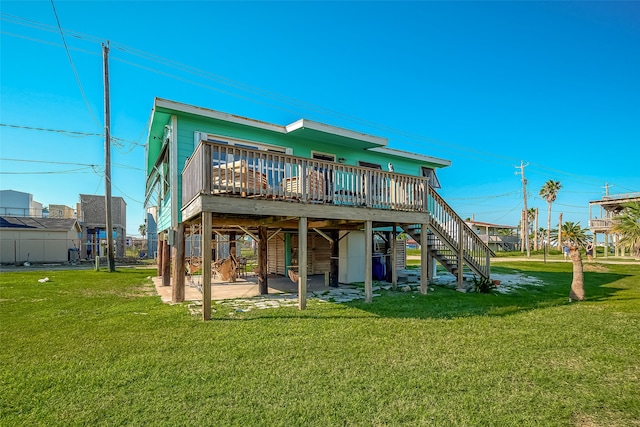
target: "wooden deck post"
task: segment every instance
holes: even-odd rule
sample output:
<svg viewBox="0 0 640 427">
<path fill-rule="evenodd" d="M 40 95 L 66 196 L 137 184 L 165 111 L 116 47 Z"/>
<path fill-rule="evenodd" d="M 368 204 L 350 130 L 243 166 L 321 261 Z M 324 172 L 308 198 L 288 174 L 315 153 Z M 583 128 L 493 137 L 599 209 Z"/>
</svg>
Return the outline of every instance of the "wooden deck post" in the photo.
<svg viewBox="0 0 640 427">
<path fill-rule="evenodd" d="M 307 290 L 307 250 L 308 228 L 308 222 L 306 217 L 300 217 L 299 220 L 298 233 L 299 231 L 298 240 L 298 284 L 299 306 L 300 310 L 306 310 Z"/>
<path fill-rule="evenodd" d="M 258 286 L 260 294 L 264 295 L 268 294 L 268 244 L 267 227 L 261 225 L 258 229 Z"/>
<path fill-rule="evenodd" d="M 158 239 L 157 258 L 157 277 L 161 277 L 163 273 L 163 269 L 162 265 L 163 261 L 163 247 L 165 242 L 164 241 L 161 237 L 162 236 L 158 235 Z M 98 252 L 96 251 L 94 256 L 98 257 Z"/>
<path fill-rule="evenodd" d="M 461 219 L 458 223 L 458 238 L 457 271 L 457 281 L 459 289 L 463 288 L 464 277 L 463 276 L 464 246 L 464 238 L 463 234 L 464 230 L 463 225 L 464 224 Z"/>
<path fill-rule="evenodd" d="M 338 287 L 339 285 L 339 234 L 338 230 L 332 230 L 330 233 L 331 241 L 329 242 L 330 246 L 330 263 L 329 286 L 332 287 Z"/>
<path fill-rule="evenodd" d="M 397 290 L 398 275 L 397 268 L 397 232 L 396 225 L 394 222 L 393 226 L 393 230 L 391 234 L 392 243 L 391 250 L 392 251 L 391 256 L 391 267 L 392 269 L 391 274 L 392 288 L 394 291 Z"/>
<path fill-rule="evenodd" d="M 163 253 L 162 258 L 163 256 L 162 271 L 162 286 L 171 286 L 171 247 L 168 240 L 165 240 L 163 247 Z"/>
<path fill-rule="evenodd" d="M 368 219 L 365 223 L 365 279 L 364 283 L 365 287 L 365 303 L 371 303 L 373 295 L 372 288 L 372 266 L 373 246 L 373 242 L 372 221 Z"/>
<path fill-rule="evenodd" d="M 174 260 L 172 298 L 173 303 L 183 302 L 185 298 L 185 231 L 184 233 L 185 228 L 184 223 L 179 223 L 178 226 L 174 243 Z"/>
<path fill-rule="evenodd" d="M 211 282 L 212 274 L 211 270 L 212 256 L 212 213 L 208 212 L 204 212 L 201 214 L 202 224 L 202 233 L 201 237 L 202 255 L 202 320 L 211 320 Z"/>
<path fill-rule="evenodd" d="M 428 224 L 424 223 L 421 226 L 421 235 L 420 239 L 421 257 L 420 290 L 421 294 L 427 294 L 429 278 L 429 252 L 428 231 Z"/>
<path fill-rule="evenodd" d="M 236 244 L 236 231 L 229 231 L 229 255 L 232 260 L 237 261 L 236 252 L 237 249 Z M 232 283 L 236 282 L 237 276 L 237 269 L 232 269 L 230 273 L 229 282 Z"/>
</svg>

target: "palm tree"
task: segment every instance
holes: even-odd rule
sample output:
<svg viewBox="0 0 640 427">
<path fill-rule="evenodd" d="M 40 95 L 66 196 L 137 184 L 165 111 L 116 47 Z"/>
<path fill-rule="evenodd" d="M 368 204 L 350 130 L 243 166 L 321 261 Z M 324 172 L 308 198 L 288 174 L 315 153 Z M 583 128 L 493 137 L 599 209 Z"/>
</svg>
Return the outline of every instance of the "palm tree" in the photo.
<svg viewBox="0 0 640 427">
<path fill-rule="evenodd" d="M 562 186 L 560 181 L 548 180 L 543 186 L 540 190 L 539 195 L 547 201 L 548 205 L 548 210 L 547 233 L 547 244 L 551 243 L 550 242 L 551 218 L 551 212 L 552 204 L 556 199 L 558 193 Z"/>
<path fill-rule="evenodd" d="M 569 248 L 569 256 L 573 264 L 573 273 L 569 299 L 572 301 L 581 301 L 585 299 L 583 265 L 580 250 L 580 246 L 585 246 L 588 239 L 586 233 L 589 229 L 580 227 L 580 222 L 575 223 L 567 221 L 562 226 L 559 238 L 561 242 Z"/>
<path fill-rule="evenodd" d="M 566 243 L 580 247 L 584 247 L 589 239 L 586 233 L 588 232 L 588 228 L 583 228 L 580 226 L 580 222 L 575 223 L 568 221 L 562 225 L 561 238 L 561 242 Z"/>
<path fill-rule="evenodd" d="M 616 217 L 617 221 L 611 231 L 621 235 L 620 243 L 630 248 L 630 252 L 633 254 L 640 255 L 640 202 L 628 202 L 623 205 L 624 207 L 620 215 Z"/>
<path fill-rule="evenodd" d="M 584 247 L 589 239 L 586 233 L 588 232 L 588 228 L 583 228 L 580 226 L 580 222 L 574 223 L 575 222 L 566 221 L 562 226 L 560 234 L 558 237 L 558 230 L 554 229 L 550 230 L 550 241 L 555 244 L 565 244 L 568 246 L 573 243 L 579 247 Z"/>
<path fill-rule="evenodd" d="M 141 224 L 139 227 L 138 232 L 139 230 L 140 235 L 144 238 L 146 234 L 146 224 Z"/>
</svg>

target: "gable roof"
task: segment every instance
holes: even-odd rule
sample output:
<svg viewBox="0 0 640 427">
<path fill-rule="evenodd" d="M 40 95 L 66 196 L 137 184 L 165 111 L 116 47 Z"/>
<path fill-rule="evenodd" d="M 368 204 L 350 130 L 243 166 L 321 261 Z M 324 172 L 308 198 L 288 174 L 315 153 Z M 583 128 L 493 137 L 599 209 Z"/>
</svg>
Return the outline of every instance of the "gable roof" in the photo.
<svg viewBox="0 0 640 427">
<path fill-rule="evenodd" d="M 0 228 L 4 228 L 30 230 L 68 231 L 75 229 L 77 232 L 82 231 L 76 219 L 63 218 L 40 218 L 26 217 L 4 216 L 0 216 Z"/>
</svg>

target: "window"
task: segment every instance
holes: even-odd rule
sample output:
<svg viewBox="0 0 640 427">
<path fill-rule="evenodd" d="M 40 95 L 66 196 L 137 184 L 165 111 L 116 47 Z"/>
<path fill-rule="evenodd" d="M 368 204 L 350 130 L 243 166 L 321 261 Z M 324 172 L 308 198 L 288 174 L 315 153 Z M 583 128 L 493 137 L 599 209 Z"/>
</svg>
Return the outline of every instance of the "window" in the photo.
<svg viewBox="0 0 640 427">
<path fill-rule="evenodd" d="M 329 162 L 335 162 L 336 160 L 336 156 L 332 154 L 329 154 L 312 151 L 311 153 L 313 159 Z"/>
<path fill-rule="evenodd" d="M 422 176 L 426 178 L 428 178 L 429 185 L 433 188 L 441 188 L 441 186 L 437 177 L 434 169 L 433 168 L 425 167 L 424 166 L 421 168 L 422 172 Z"/>
<path fill-rule="evenodd" d="M 379 164 L 371 163 L 363 161 L 358 161 L 358 165 L 361 167 L 365 167 L 375 169 L 381 170 L 382 168 L 383 167 Z"/>
</svg>

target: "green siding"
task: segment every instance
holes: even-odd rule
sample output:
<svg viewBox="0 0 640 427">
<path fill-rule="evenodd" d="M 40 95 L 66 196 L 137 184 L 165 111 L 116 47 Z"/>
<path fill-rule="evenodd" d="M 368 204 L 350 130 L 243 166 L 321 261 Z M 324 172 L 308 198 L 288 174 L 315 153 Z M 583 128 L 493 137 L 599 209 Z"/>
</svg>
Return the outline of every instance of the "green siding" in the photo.
<svg viewBox="0 0 640 427">
<path fill-rule="evenodd" d="M 177 168 L 178 180 L 178 189 L 171 189 L 177 192 L 178 211 L 179 221 L 181 221 L 182 195 L 182 172 L 187 159 L 192 156 L 194 149 L 194 132 L 203 132 L 243 140 L 275 145 L 292 149 L 295 156 L 310 158 L 313 151 L 336 155 L 336 158 L 345 158 L 344 164 L 357 166 L 359 161 L 380 164 L 383 170 L 387 170 L 387 163 L 392 162 L 395 172 L 415 176 L 421 176 L 421 166 L 433 167 L 437 168 L 441 166 L 403 157 L 374 152 L 362 148 L 366 146 L 374 148 L 374 144 L 346 137 L 327 134 L 327 139 L 318 140 L 311 131 L 304 136 L 305 131 L 294 131 L 288 134 L 270 130 L 218 120 L 191 114 L 156 108 L 150 130 L 147 164 L 148 171 L 154 165 L 160 152 L 164 126 L 171 123 L 171 115 L 177 115 L 177 129 L 176 136 L 178 141 L 177 160 L 172 159 L 171 167 Z M 167 199 L 165 205 L 161 207 L 158 223 L 158 230 L 170 228 L 171 202 Z"/>
</svg>

